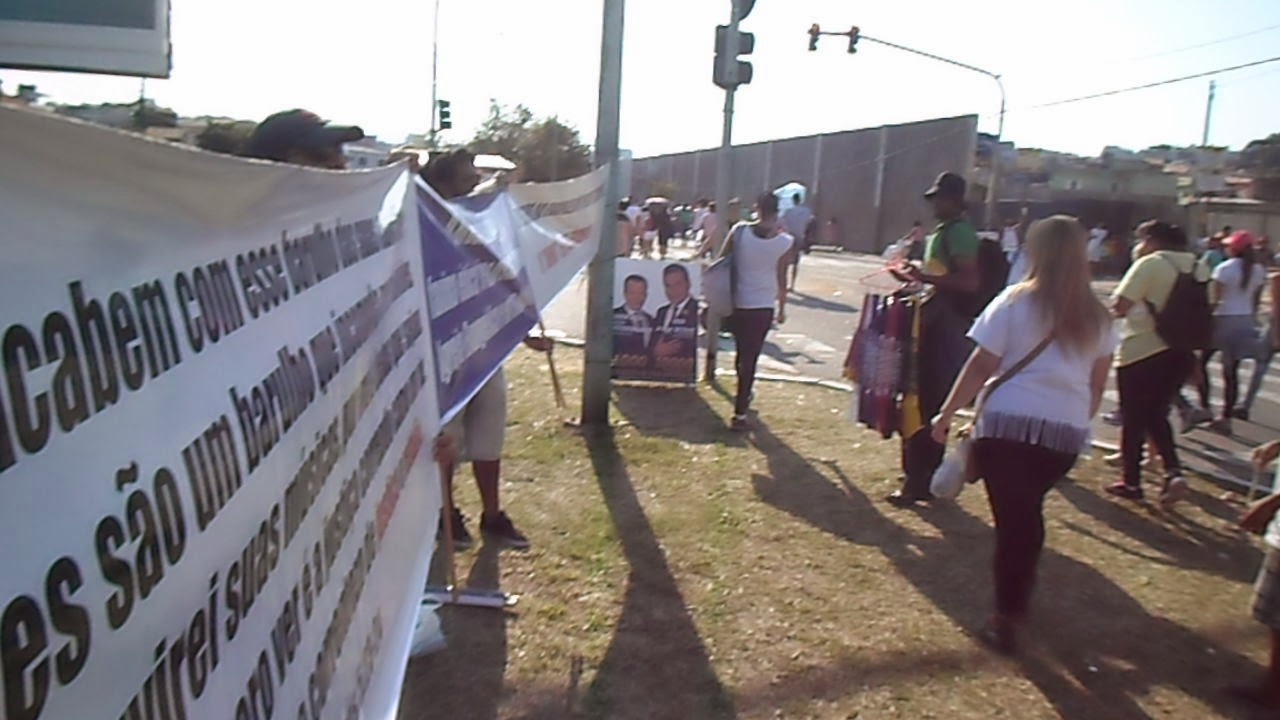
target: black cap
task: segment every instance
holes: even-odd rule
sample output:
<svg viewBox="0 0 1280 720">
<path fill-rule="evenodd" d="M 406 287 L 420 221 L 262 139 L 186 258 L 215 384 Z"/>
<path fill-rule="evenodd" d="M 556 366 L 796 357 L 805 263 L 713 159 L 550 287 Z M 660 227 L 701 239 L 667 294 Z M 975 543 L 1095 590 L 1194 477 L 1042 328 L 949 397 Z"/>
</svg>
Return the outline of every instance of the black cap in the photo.
<svg viewBox="0 0 1280 720">
<path fill-rule="evenodd" d="M 925 199 L 930 199 L 938 195 L 963 199 L 966 194 L 967 184 L 964 178 L 957 174 L 949 172 L 943 172 L 936 179 L 933 184 L 924 194 Z"/>
<path fill-rule="evenodd" d="M 330 125 L 313 113 L 299 108 L 272 114 L 256 126 L 247 143 L 246 156 L 284 162 L 294 149 L 320 149 L 364 139 L 365 135 L 359 127 Z"/>
</svg>

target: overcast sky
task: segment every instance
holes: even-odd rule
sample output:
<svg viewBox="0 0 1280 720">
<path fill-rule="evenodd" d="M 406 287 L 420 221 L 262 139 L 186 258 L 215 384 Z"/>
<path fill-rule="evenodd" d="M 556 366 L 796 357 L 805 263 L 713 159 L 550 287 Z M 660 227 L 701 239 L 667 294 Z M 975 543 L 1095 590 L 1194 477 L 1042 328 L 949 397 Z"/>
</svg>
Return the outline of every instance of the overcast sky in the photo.
<svg viewBox="0 0 1280 720">
<path fill-rule="evenodd" d="M 735 140 L 743 142 L 978 112 L 982 129 L 995 132 L 999 94 L 989 78 L 863 41 L 856 55 L 848 55 L 844 38 L 824 38 L 818 52 L 807 52 L 807 29 L 814 21 L 831 30 L 859 24 L 864 34 L 919 48 L 1003 74 L 1009 98 L 1005 137 L 1019 144 L 1095 155 L 1107 144 L 1139 148 L 1158 143 L 1193 144 L 1201 141 L 1208 79 L 1053 108 L 1033 109 L 1036 104 L 1258 60 L 1280 54 L 1280 3 L 1273 0 L 1087 0 L 1052 4 L 1016 0 L 855 3 L 844 0 L 760 0 L 743 27 L 756 34 L 755 81 L 738 93 Z M 147 95 L 185 115 L 212 114 L 257 119 L 277 110 L 301 106 L 393 141 L 429 126 L 432 0 L 218 0 L 172 0 L 173 73 L 171 79 L 147 81 Z M 452 101 L 455 126 L 445 139 L 465 142 L 487 112 L 489 99 L 529 105 L 538 114 L 556 115 L 580 129 L 589 144 L 595 135 L 602 0 L 441 0 L 439 96 Z M 621 142 L 640 156 L 719 145 L 722 93 L 710 83 L 714 26 L 727 20 L 728 0 L 632 0 L 627 4 Z M 1280 129 L 1280 62 L 1219 76 L 1210 143 L 1237 146 Z M 138 79 L 0 70 L 5 90 L 33 82 L 56 102 L 128 102 L 138 97 Z"/>
</svg>

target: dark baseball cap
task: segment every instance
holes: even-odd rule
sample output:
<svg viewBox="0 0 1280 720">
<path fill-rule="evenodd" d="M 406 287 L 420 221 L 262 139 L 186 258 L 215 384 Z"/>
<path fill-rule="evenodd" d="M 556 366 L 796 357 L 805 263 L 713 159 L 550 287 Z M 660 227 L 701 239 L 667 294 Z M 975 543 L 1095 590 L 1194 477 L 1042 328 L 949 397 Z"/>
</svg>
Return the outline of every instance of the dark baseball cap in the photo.
<svg viewBox="0 0 1280 720">
<path fill-rule="evenodd" d="M 331 125 L 312 112 L 300 108 L 276 113 L 266 118 L 256 126 L 247 143 L 246 156 L 277 161 L 285 161 L 293 150 L 303 150 L 322 149 L 364 139 L 365 135 L 360 127 Z"/>
<path fill-rule="evenodd" d="M 925 199 L 930 199 L 938 195 L 962 199 L 966 196 L 967 184 L 964 178 L 957 174 L 949 172 L 943 172 L 936 179 L 933 184 L 924 194 Z"/>
</svg>

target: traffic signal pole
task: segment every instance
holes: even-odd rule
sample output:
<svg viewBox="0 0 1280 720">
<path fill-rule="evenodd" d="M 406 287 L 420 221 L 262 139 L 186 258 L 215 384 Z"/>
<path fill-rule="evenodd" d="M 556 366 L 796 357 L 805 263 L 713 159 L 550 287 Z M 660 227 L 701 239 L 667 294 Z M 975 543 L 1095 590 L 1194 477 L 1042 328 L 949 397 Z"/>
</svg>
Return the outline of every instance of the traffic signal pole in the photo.
<svg viewBox="0 0 1280 720">
<path fill-rule="evenodd" d="M 736 85 L 729 85 L 724 92 L 722 140 L 717 157 L 716 203 L 720 236 L 713 250 L 714 256 L 718 256 L 722 251 L 732 225 L 739 218 L 730 218 L 728 206 L 732 190 L 733 161 L 732 134 Z M 718 344 L 721 327 L 720 318 L 707 313 L 707 349 L 704 370 L 704 380 L 709 383 L 714 382 L 717 365 Z M 731 10 L 728 30 L 725 36 L 726 48 L 737 48 L 741 17 L 738 2 L 730 1 Z M 721 77 L 729 77 L 732 67 L 736 67 L 737 59 L 735 52 L 724 52 L 719 57 Z"/>
</svg>

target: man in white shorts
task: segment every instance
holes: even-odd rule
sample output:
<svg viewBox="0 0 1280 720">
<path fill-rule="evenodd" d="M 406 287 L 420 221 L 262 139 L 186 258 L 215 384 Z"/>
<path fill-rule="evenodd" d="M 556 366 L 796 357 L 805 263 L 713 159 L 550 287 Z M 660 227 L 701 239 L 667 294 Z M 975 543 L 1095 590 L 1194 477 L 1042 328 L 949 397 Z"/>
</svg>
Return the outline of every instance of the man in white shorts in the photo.
<svg viewBox="0 0 1280 720">
<path fill-rule="evenodd" d="M 488 538 L 508 547 L 523 549 L 529 547 L 529 541 L 514 525 L 501 507 L 499 497 L 500 470 L 507 414 L 506 381 L 504 371 L 500 367 L 465 407 L 445 428 L 444 433 L 455 440 L 459 460 L 471 462 L 483 508 L 480 525 L 482 533 Z M 451 520 L 455 549 L 465 549 L 474 544 L 462 513 L 455 505 Z M 447 487 L 452 493 L 454 465 L 445 465 Z"/>
</svg>

